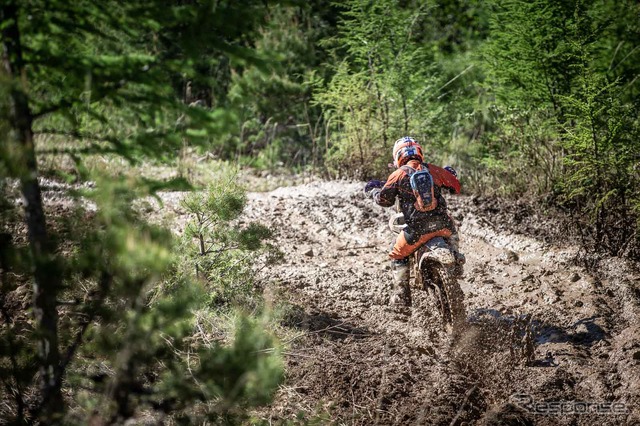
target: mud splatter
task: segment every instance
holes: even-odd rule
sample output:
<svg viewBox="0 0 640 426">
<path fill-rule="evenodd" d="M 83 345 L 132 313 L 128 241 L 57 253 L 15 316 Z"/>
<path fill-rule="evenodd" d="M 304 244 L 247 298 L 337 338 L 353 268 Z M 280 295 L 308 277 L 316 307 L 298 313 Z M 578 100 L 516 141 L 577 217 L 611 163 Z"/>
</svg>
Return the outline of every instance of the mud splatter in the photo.
<svg viewBox="0 0 640 426">
<path fill-rule="evenodd" d="M 281 247 L 288 253 L 286 262 L 265 273 L 272 299 L 290 304 L 293 313 L 284 325 L 308 332 L 291 344 L 288 354 L 286 382 L 264 417 L 276 421 L 324 412 L 330 421 L 351 424 L 599 424 L 629 424 L 640 420 L 640 372 L 639 281 L 630 264 L 611 258 L 596 278 L 574 264 L 576 247 L 556 245 L 508 232 L 473 213 L 477 210 L 469 197 L 450 198 L 451 211 L 461 226 L 462 246 L 468 260 L 462 286 L 466 299 L 469 328 L 455 341 L 442 331 L 433 304 L 425 293 L 414 291 L 414 304 L 410 317 L 395 313 L 387 306 L 391 279 L 386 253 L 394 237 L 385 225 L 390 213 L 361 196 L 362 183 L 344 182 L 319 182 L 251 195 L 245 218 L 260 221 L 274 229 Z M 622 402 L 627 413 L 620 415 L 570 414 L 546 415 L 528 413 L 516 395 L 528 395 L 533 402 Z"/>
</svg>

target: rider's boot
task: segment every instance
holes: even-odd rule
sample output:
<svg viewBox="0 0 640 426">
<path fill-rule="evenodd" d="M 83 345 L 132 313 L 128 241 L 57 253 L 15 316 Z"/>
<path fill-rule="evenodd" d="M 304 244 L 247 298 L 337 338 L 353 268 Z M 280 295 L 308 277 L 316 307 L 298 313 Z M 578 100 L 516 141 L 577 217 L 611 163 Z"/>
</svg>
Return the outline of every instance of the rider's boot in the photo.
<svg viewBox="0 0 640 426">
<path fill-rule="evenodd" d="M 459 234 L 455 231 L 449 238 L 449 243 L 452 249 L 455 258 L 458 265 L 461 270 L 462 266 L 466 263 L 466 258 L 464 254 L 459 251 Z"/>
<path fill-rule="evenodd" d="M 392 266 L 394 287 L 390 302 L 391 305 L 406 313 L 407 309 L 411 307 L 411 297 L 409 283 L 409 263 L 407 258 L 402 260 L 396 260 L 392 261 Z"/>
</svg>

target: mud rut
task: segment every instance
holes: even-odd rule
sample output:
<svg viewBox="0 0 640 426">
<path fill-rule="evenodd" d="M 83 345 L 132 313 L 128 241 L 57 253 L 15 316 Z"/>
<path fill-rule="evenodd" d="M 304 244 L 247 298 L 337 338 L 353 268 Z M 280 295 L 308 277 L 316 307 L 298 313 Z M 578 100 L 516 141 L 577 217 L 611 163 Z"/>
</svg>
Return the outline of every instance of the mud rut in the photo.
<svg viewBox="0 0 640 426">
<path fill-rule="evenodd" d="M 396 314 L 387 306 L 391 277 L 386 253 L 394 237 L 385 225 L 390 213 L 360 195 L 361 183 L 321 182 L 251 194 L 245 220 L 257 220 L 274 228 L 278 242 L 288 254 L 286 261 L 263 274 L 268 283 L 264 293 L 269 301 L 289 305 L 284 325 L 301 332 L 286 345 L 286 380 L 272 405 L 260 416 L 273 421 L 324 413 L 326 422 L 349 424 L 542 424 L 591 425 L 640 424 L 640 374 L 639 279 L 624 262 L 611 258 L 597 279 L 571 263 L 577 249 L 549 246 L 523 236 L 499 234 L 489 222 L 474 215 L 470 198 L 450 197 L 450 208 L 461 227 L 462 248 L 468 258 L 462 283 L 470 326 L 456 342 L 440 331 L 437 315 L 424 292 L 414 291 L 411 317 Z M 551 401 L 625 402 L 628 415 L 532 415 L 514 405 L 513 394 L 527 394 L 536 402 Z M 527 345 L 521 340 L 529 326 L 534 330 L 534 346 L 527 363 Z"/>
</svg>

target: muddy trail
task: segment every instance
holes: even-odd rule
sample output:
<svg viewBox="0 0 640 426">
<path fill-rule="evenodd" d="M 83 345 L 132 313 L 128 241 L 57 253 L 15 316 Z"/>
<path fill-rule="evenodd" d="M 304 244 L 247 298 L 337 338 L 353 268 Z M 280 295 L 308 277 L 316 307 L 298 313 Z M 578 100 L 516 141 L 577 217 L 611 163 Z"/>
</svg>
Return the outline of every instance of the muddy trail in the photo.
<svg viewBox="0 0 640 426">
<path fill-rule="evenodd" d="M 322 182 L 250 194 L 244 220 L 257 220 L 274 229 L 278 243 L 287 254 L 285 262 L 264 273 L 266 300 L 287 307 L 283 325 L 292 329 L 294 337 L 286 342 L 286 380 L 269 409 L 259 415 L 273 422 L 317 417 L 330 424 L 488 424 L 593 425 L 640 424 L 640 277 L 631 266 L 615 258 L 605 260 L 596 277 L 575 265 L 575 247 L 545 244 L 525 236 L 499 232 L 488 220 L 475 215 L 474 201 L 468 197 L 449 197 L 450 210 L 461 228 L 462 248 L 467 257 L 462 285 L 468 317 L 465 331 L 455 340 L 442 330 L 437 312 L 425 293 L 414 289 L 411 316 L 400 315 L 387 305 L 392 280 L 387 253 L 394 236 L 385 225 L 392 211 L 373 204 L 361 194 L 362 183 Z M 524 337 L 532 332 L 533 340 Z"/>
</svg>

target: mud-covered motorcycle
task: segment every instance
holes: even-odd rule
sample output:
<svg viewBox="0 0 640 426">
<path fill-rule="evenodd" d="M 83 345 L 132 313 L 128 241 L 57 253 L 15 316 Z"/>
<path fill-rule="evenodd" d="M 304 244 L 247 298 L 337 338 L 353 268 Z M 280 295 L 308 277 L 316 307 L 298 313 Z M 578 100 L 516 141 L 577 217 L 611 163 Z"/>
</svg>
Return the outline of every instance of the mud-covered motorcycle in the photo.
<svg viewBox="0 0 640 426">
<path fill-rule="evenodd" d="M 466 322 L 466 313 L 464 305 L 464 295 L 458 281 L 462 273 L 462 266 L 457 260 L 454 252 L 445 238 L 441 237 L 434 237 L 421 246 L 409 257 L 410 267 L 410 287 L 423 289 L 433 295 L 445 327 L 457 330 Z M 389 219 L 389 228 L 398 235 L 405 227 L 403 213 L 396 213 Z"/>
</svg>

